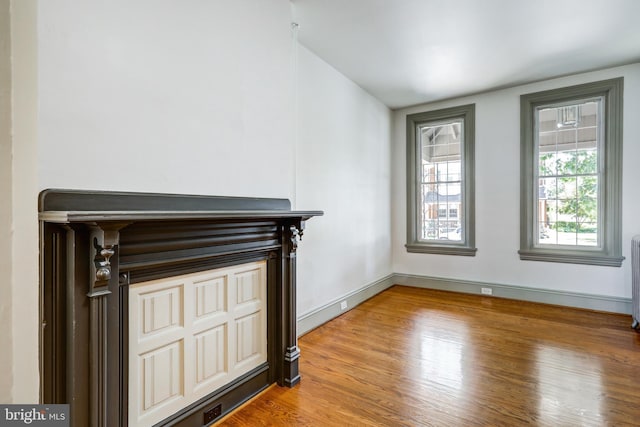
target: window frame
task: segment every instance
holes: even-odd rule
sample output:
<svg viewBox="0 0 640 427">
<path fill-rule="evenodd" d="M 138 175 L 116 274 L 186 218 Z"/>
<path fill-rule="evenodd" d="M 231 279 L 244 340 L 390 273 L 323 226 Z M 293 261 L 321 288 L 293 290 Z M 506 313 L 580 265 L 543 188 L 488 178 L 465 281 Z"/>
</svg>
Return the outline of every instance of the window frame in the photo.
<svg viewBox="0 0 640 427">
<path fill-rule="evenodd" d="M 521 260 L 542 261 L 620 267 L 623 261 L 621 232 L 623 113 L 623 89 L 624 77 L 549 90 L 521 95 L 521 118 L 520 127 L 521 131 L 520 248 L 518 252 Z M 599 183 L 598 196 L 601 201 L 599 237 L 600 247 L 583 246 L 536 245 L 535 231 L 537 226 L 534 222 L 538 188 L 537 182 L 538 174 L 535 169 L 537 148 L 535 134 L 537 126 L 535 115 L 536 109 L 542 106 L 565 103 L 598 97 L 602 97 L 604 101 L 603 115 L 602 119 L 604 140 L 598 149 L 598 156 L 603 156 L 600 161 L 604 168 L 602 175 L 603 182 Z"/>
<path fill-rule="evenodd" d="M 475 156 L 474 152 L 475 140 L 475 104 L 469 104 L 436 110 L 406 115 L 407 135 L 407 238 L 406 246 L 407 252 L 450 255 L 475 256 L 477 249 L 475 245 Z M 418 181 L 418 161 L 420 153 L 419 140 L 417 136 L 418 127 L 426 124 L 447 121 L 450 120 L 463 120 L 463 141 L 461 149 L 461 172 L 462 212 L 457 212 L 462 214 L 462 231 L 461 241 L 443 241 L 435 240 L 425 241 L 418 238 L 420 228 L 418 210 L 420 199 Z"/>
</svg>

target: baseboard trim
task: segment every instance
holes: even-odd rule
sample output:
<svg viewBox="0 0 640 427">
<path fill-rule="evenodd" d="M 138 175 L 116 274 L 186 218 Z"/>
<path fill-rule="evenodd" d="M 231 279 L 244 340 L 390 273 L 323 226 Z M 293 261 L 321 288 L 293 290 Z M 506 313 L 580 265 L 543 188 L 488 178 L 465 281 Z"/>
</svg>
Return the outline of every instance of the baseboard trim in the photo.
<svg viewBox="0 0 640 427">
<path fill-rule="evenodd" d="M 400 285 L 473 294 L 482 294 L 481 289 L 488 287 L 492 289 L 492 296 L 518 300 L 542 303 L 631 315 L 632 311 L 632 303 L 630 298 L 614 297 L 599 295 L 533 288 L 520 286 L 425 276 L 394 273 L 362 287 L 298 317 L 298 335 L 301 336 L 353 308 L 370 298 L 394 285 Z M 342 310 L 340 306 L 342 301 L 347 301 L 348 309 Z"/>
<path fill-rule="evenodd" d="M 527 301 L 550 304 L 608 312 L 627 314 L 632 314 L 632 304 L 630 298 L 616 297 L 534 288 L 510 285 L 462 280 L 417 275 L 399 274 L 395 273 L 393 277 L 395 284 L 409 286 L 474 294 L 481 294 L 481 288 L 492 288 L 492 296 Z"/>
<path fill-rule="evenodd" d="M 298 335 L 300 336 L 316 328 L 351 309 L 388 288 L 394 285 L 394 274 L 390 275 L 368 284 L 320 307 L 305 313 L 298 317 Z M 347 301 L 347 308 L 343 310 L 340 305 L 343 301 Z"/>
</svg>

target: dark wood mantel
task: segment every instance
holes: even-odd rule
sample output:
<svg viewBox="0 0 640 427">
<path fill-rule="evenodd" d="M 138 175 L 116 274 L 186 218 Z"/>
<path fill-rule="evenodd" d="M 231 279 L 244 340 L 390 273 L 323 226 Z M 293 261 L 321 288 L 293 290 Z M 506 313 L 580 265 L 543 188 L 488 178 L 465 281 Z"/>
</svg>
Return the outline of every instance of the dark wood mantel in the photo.
<svg viewBox="0 0 640 427">
<path fill-rule="evenodd" d="M 41 254 L 41 349 L 42 403 L 70 403 L 72 426 L 127 426 L 128 360 L 128 286 L 145 281 L 260 260 L 267 261 L 267 319 L 268 359 L 266 363 L 165 420 L 159 425 L 202 426 L 204 412 L 221 405 L 223 415 L 275 381 L 281 386 L 293 386 L 299 381 L 296 321 L 296 248 L 304 230 L 305 221 L 314 216 L 323 215 L 323 211 L 292 211 L 288 199 L 277 199 L 59 190 L 45 190 L 40 194 L 39 207 Z"/>
</svg>

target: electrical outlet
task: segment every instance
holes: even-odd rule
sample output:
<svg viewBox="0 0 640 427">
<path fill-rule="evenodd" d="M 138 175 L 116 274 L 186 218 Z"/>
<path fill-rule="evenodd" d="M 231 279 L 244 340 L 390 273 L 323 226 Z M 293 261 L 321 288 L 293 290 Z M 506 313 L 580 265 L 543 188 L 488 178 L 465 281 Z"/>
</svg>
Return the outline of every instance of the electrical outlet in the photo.
<svg viewBox="0 0 640 427">
<path fill-rule="evenodd" d="M 221 415 L 221 404 L 219 404 L 214 407 L 204 412 L 203 420 L 203 424 L 207 425 L 208 424 L 215 420 L 215 419 Z"/>
<path fill-rule="evenodd" d="M 348 306 L 346 300 L 345 300 L 341 302 L 340 305 L 341 310 L 346 310 Z"/>
<path fill-rule="evenodd" d="M 492 295 L 492 288 L 487 288 L 483 287 L 482 289 L 481 287 L 481 293 L 485 295 Z"/>
</svg>

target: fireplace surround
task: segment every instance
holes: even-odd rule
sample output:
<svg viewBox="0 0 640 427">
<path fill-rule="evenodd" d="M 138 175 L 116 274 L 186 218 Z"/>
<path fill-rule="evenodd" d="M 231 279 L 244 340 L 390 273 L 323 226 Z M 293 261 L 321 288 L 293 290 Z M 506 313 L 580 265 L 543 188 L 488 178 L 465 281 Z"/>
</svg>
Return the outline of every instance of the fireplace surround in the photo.
<svg viewBox="0 0 640 427">
<path fill-rule="evenodd" d="M 216 420 L 274 382 L 281 386 L 293 387 L 299 380 L 296 317 L 296 250 L 307 220 L 314 216 L 323 215 L 323 211 L 292 211 L 288 199 L 278 199 L 62 190 L 44 190 L 39 197 L 41 294 L 40 300 L 41 332 L 40 342 L 41 398 L 42 403 L 69 403 L 72 426 L 134 426 L 129 421 L 129 286 L 150 281 L 256 262 L 266 263 L 266 361 L 167 417 L 154 425 L 202 426 Z"/>
</svg>

